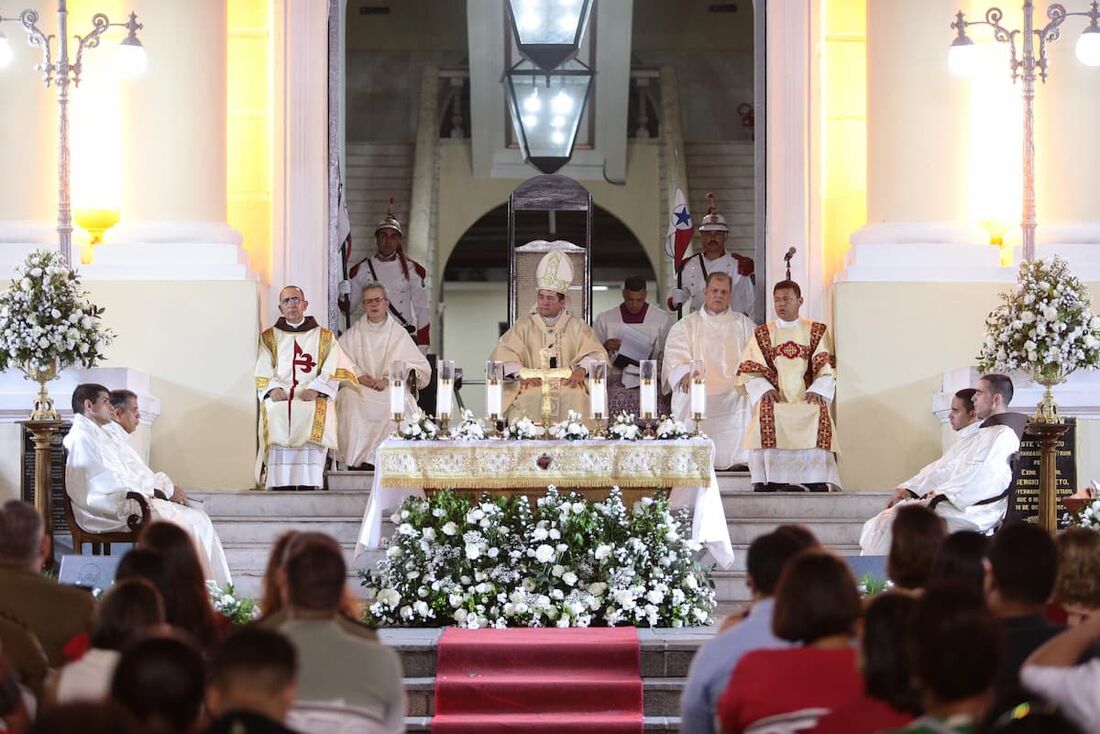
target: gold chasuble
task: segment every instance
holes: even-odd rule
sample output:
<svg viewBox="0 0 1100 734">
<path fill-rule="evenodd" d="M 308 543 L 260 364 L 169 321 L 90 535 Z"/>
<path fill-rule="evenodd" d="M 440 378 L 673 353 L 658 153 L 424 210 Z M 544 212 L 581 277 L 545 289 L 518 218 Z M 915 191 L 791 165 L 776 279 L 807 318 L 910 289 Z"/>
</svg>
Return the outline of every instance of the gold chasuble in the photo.
<svg viewBox="0 0 1100 734">
<path fill-rule="evenodd" d="M 519 319 L 500 339 L 489 359 L 504 361 L 505 373 L 513 376 L 523 368 L 541 369 L 547 366 L 569 369 L 586 366 L 589 361 L 607 361 L 608 355 L 589 326 L 563 310 L 552 322 L 536 314 L 531 314 Z M 522 389 L 518 380 L 506 386 L 503 397 L 503 408 L 510 422 L 524 416 L 539 422 L 542 414 L 542 388 Z M 549 391 L 555 420 L 563 420 L 570 409 L 584 415 L 588 415 L 587 392 L 583 387 L 563 387 L 560 379 L 552 379 Z M 541 352 L 548 349 L 551 365 L 541 365 Z"/>
<path fill-rule="evenodd" d="M 292 328 L 281 317 L 274 327 L 261 332 L 255 380 L 260 406 L 258 472 L 271 446 L 295 449 L 311 444 L 326 449 L 337 448 L 336 419 L 333 399 L 342 382 L 358 389 L 354 366 L 340 348 L 332 332 L 319 326 L 311 316 L 302 323 Z M 276 402 L 267 396 L 275 388 L 282 388 L 290 399 Z M 315 401 L 302 401 L 298 395 L 307 388 L 319 392 Z"/>
<path fill-rule="evenodd" d="M 780 401 L 760 400 L 756 405 L 744 446 L 748 449 L 821 449 L 835 453 L 836 435 L 827 404 L 818 406 L 806 401 L 807 392 L 817 378 L 835 377 L 835 357 L 825 323 L 800 319 L 791 325 L 782 327 L 775 320 L 756 327 L 753 339 L 749 341 L 738 371 L 737 384 L 743 387 L 756 378 L 763 378 L 779 393 Z"/>
</svg>

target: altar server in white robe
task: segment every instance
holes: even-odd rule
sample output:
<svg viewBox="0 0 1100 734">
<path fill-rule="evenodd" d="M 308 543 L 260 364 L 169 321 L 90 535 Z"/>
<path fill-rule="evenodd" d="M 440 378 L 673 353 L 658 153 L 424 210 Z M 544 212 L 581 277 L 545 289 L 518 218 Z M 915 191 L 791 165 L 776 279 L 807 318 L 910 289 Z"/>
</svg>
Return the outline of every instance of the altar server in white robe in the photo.
<svg viewBox="0 0 1100 734">
<path fill-rule="evenodd" d="M 662 360 L 665 341 L 672 323 L 671 314 L 647 302 L 646 281 L 640 276 L 629 276 L 624 282 L 622 303 L 597 315 L 593 328 L 597 339 L 608 352 L 612 368 L 608 391 L 609 405 L 608 414 L 613 416 L 622 411 L 638 414 L 640 377 L 638 360 L 647 359 Z M 638 343 L 644 342 L 648 344 L 648 353 L 630 354 L 622 350 L 624 331 L 629 329 Z"/>
<path fill-rule="evenodd" d="M 127 507 L 126 493 L 136 492 L 146 496 L 152 517 L 179 525 L 189 532 L 204 563 L 206 576 L 224 587 L 232 581 L 222 545 L 208 516 L 200 510 L 185 506 L 186 495 L 165 473 L 152 471 L 129 442 L 129 433 L 136 429 L 139 416 L 136 395 L 122 390 L 128 408 L 122 416 L 123 424 L 115 422 L 116 411 L 107 388 L 97 384 L 81 384 L 73 393 L 73 424 L 63 442 L 67 451 L 66 486 L 78 526 L 90 532 L 110 532 L 126 530 L 126 518 L 131 512 Z"/>
<path fill-rule="evenodd" d="M 351 467 L 374 462 L 374 450 L 395 428 L 389 399 L 391 363 L 402 362 L 406 386 L 411 373 L 415 373 L 415 388 L 422 389 L 429 384 L 431 373 L 429 363 L 407 332 L 388 312 L 390 304 L 385 286 L 378 282 L 365 284 L 363 292 L 364 316 L 339 338 L 339 345 L 355 365 L 358 382 L 362 387 L 361 391 L 342 390 L 337 394 L 338 438 L 338 457 Z M 417 412 L 417 403 L 411 391 L 405 390 L 405 416 Z"/>
<path fill-rule="evenodd" d="M 736 386 L 737 369 L 755 326 L 745 315 L 730 308 L 732 283 L 729 274 L 718 272 L 708 276 L 703 307 L 676 323 L 669 332 L 665 345 L 663 372 L 664 390 L 672 393 L 672 417 L 686 423 L 691 417 L 690 382 L 691 360 L 703 360 L 706 364 L 706 412 L 701 428 L 715 443 L 714 465 L 718 470 L 745 464 L 748 456 L 743 444 L 751 416 L 750 402 Z"/>
<path fill-rule="evenodd" d="M 1010 462 L 1018 451 L 1027 420 L 1025 415 L 1006 411 L 1014 390 L 1009 376 L 989 373 L 980 379 L 973 395 L 974 410 L 978 420 L 958 431 L 959 439 L 940 459 L 927 466 L 913 478 L 902 483 L 896 490 L 887 509 L 865 523 L 860 540 L 863 555 L 885 555 L 890 549 L 892 523 L 898 506 L 911 502 L 920 502 L 930 507 L 946 521 L 948 531 L 970 530 L 988 534 L 1002 521 L 1007 510 L 1012 473 Z"/>
<path fill-rule="evenodd" d="M 319 326 L 313 318 L 305 315 L 308 305 L 302 290 L 296 286 L 287 286 L 280 291 L 279 309 L 282 316 L 275 325 L 261 332 L 256 370 L 256 388 L 260 403 L 259 448 L 257 459 L 257 480 L 265 463 L 267 467 L 266 486 L 274 489 L 319 488 L 322 484 L 326 452 L 337 447 L 336 417 L 333 403 L 341 383 L 359 389 L 353 365 L 343 352 L 331 331 Z"/>
</svg>

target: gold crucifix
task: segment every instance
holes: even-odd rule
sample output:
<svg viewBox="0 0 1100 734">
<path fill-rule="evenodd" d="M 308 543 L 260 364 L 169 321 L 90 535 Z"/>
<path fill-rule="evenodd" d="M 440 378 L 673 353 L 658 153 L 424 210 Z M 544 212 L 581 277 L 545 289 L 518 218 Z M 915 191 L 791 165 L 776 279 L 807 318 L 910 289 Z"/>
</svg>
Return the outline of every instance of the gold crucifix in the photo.
<svg viewBox="0 0 1100 734">
<path fill-rule="evenodd" d="M 552 407 L 550 395 L 550 380 L 560 381 L 569 378 L 572 374 L 572 370 L 567 368 L 550 368 L 550 361 L 552 354 L 552 350 L 544 346 L 539 351 L 540 368 L 522 368 L 519 374 L 521 379 L 540 379 L 542 395 L 542 423 L 544 428 L 548 428 L 552 422 Z"/>
</svg>

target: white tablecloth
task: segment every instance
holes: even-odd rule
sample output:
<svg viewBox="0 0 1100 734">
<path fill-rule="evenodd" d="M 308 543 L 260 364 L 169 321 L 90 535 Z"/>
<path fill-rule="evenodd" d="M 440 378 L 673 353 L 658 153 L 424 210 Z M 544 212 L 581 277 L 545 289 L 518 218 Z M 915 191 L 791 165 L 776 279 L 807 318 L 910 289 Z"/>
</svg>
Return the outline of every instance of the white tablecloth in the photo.
<svg viewBox="0 0 1100 734">
<path fill-rule="evenodd" d="M 411 496 L 425 497 L 424 489 L 493 489 L 545 487 L 552 484 L 564 491 L 579 487 L 669 487 L 671 508 L 693 507 L 692 539 L 704 544 L 721 568 L 731 568 L 734 556 L 712 459 L 714 448 L 709 438 L 666 441 L 647 440 L 632 442 L 598 439 L 579 441 L 524 441 L 502 440 L 420 442 L 388 439 L 378 447 L 372 489 L 357 542 L 355 557 L 381 547 L 383 520 Z"/>
</svg>

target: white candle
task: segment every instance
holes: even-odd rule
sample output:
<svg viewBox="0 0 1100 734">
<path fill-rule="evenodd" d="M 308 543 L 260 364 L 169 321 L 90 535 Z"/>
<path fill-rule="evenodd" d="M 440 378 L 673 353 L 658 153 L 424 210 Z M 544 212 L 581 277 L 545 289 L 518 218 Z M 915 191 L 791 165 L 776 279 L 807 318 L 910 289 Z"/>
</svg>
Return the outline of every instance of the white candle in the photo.
<svg viewBox="0 0 1100 734">
<path fill-rule="evenodd" d="M 404 414 L 405 410 L 404 392 L 404 387 L 403 383 L 391 380 L 389 397 L 390 399 L 390 409 L 392 414 Z"/>
<path fill-rule="evenodd" d="M 494 381 L 487 384 L 486 391 L 486 397 L 487 411 L 488 415 L 499 417 L 502 413 L 502 384 L 498 381 Z"/>
<path fill-rule="evenodd" d="M 640 387 L 640 410 L 643 415 L 654 415 L 656 412 L 656 386 L 654 380 L 642 380 Z"/>
<path fill-rule="evenodd" d="M 591 381 L 589 388 L 590 390 L 590 414 L 594 416 L 598 415 L 603 416 L 606 411 L 606 387 L 604 381 Z"/>
<path fill-rule="evenodd" d="M 449 416 L 452 414 L 453 394 L 453 381 L 441 379 L 438 384 L 437 393 L 437 415 L 441 416 L 445 415 Z"/>
<path fill-rule="evenodd" d="M 690 399 L 691 410 L 693 414 L 701 415 L 705 415 L 706 411 L 706 386 L 704 382 L 700 381 L 695 381 L 691 382 Z"/>
</svg>

